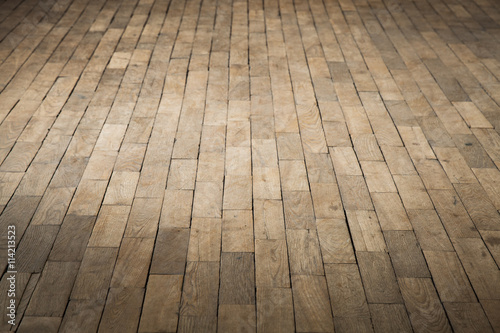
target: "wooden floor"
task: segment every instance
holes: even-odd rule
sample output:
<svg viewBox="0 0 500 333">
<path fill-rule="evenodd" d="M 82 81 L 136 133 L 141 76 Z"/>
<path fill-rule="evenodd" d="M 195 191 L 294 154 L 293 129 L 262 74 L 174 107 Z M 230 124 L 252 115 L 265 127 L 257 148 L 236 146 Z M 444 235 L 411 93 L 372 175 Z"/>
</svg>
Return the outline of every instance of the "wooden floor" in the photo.
<svg viewBox="0 0 500 333">
<path fill-rule="evenodd" d="M 215 332 L 500 332 L 500 1 L 491 0 L 0 0 L 0 269 L 0 332 Z M 15 265 L 7 266 L 8 245 L 9 226 L 15 226 Z M 16 300 L 16 326 L 10 326 L 7 315 L 11 298 Z M 8 296 L 14 274 L 16 298 Z"/>
</svg>

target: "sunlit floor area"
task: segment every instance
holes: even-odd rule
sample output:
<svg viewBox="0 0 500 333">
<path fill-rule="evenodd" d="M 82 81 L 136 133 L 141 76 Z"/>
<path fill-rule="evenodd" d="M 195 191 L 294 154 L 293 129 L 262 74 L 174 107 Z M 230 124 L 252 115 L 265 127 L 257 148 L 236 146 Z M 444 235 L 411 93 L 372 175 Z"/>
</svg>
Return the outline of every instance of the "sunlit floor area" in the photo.
<svg viewBox="0 0 500 333">
<path fill-rule="evenodd" d="M 0 0 L 0 332 L 52 333 L 137 332 L 381 332 L 500 332 L 500 1 L 487 0 Z"/>
</svg>

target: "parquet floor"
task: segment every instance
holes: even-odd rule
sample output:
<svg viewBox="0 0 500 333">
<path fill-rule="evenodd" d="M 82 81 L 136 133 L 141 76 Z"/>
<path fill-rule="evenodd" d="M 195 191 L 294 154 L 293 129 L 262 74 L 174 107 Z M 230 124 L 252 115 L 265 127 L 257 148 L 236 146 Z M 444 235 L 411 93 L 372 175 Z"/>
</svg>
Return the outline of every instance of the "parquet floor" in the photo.
<svg viewBox="0 0 500 333">
<path fill-rule="evenodd" d="M 500 332 L 500 2 L 493 0 L 0 0 L 0 266 L 0 331 L 26 332 L 334 332 Z M 15 266 L 7 266 L 9 229 L 15 228 Z M 15 299 L 16 325 L 10 326 L 7 307 Z M 8 296 L 14 274 L 16 298 Z"/>
</svg>

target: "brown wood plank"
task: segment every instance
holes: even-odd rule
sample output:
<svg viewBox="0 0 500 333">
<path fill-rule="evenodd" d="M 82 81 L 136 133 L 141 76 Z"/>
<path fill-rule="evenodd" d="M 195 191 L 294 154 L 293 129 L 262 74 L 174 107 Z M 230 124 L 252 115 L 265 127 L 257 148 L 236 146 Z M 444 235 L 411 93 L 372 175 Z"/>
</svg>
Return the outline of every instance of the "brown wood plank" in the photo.
<svg viewBox="0 0 500 333">
<path fill-rule="evenodd" d="M 446 315 L 437 295 L 431 280 L 426 278 L 400 278 L 399 283 L 406 307 L 407 308 L 412 325 L 415 330 L 430 329 L 437 331 L 450 332 L 452 331 Z"/>
<path fill-rule="evenodd" d="M 401 295 L 397 284 L 395 275 L 388 254 L 384 252 L 356 252 L 359 268 L 363 282 L 368 303 L 401 303 L 402 301 Z"/>
<path fill-rule="evenodd" d="M 370 316 L 365 294 L 359 271 L 357 265 L 351 264 L 330 264 L 325 266 L 326 275 L 330 296 L 332 311 L 335 318 L 350 317 L 359 318 L 369 318 Z"/>
<path fill-rule="evenodd" d="M 293 305 L 291 288 L 268 288 L 262 287 L 257 289 L 256 297 L 257 305 L 257 331 L 270 332 L 295 332 L 295 327 Z"/>
<path fill-rule="evenodd" d="M 428 270 L 421 250 L 418 245 L 415 235 L 412 231 L 384 231 L 384 235 L 393 266 L 397 277 L 430 277 L 430 274 Z"/>
<path fill-rule="evenodd" d="M 49 261 L 45 266 L 40 279 L 35 289 L 25 314 L 27 316 L 58 317 L 62 317 L 66 308 L 67 301 L 76 276 L 79 265 L 79 262 L 55 262 Z"/>
<path fill-rule="evenodd" d="M 391 331 L 406 332 L 413 332 L 406 309 L 403 304 L 370 304 L 370 311 L 372 316 L 372 320 L 375 332 L 387 332 Z"/>
<path fill-rule="evenodd" d="M 141 319 L 139 327 L 139 332 L 165 331 L 172 332 L 176 330 L 178 318 L 178 311 L 180 303 L 182 282 L 182 276 L 176 275 L 151 275 L 148 281 L 143 308 L 141 315 Z M 159 309 L 162 315 L 157 314 Z"/>
<path fill-rule="evenodd" d="M 255 283 L 253 271 L 254 271 L 254 255 L 251 253 L 225 253 L 223 252 L 221 256 L 221 272 L 220 279 L 219 304 L 255 304 Z"/>
<path fill-rule="evenodd" d="M 296 275 L 292 275 L 292 290 L 293 294 L 296 328 L 296 332 L 331 332 L 333 329 L 333 322 L 328 295 L 328 291 L 325 276 Z"/>
</svg>

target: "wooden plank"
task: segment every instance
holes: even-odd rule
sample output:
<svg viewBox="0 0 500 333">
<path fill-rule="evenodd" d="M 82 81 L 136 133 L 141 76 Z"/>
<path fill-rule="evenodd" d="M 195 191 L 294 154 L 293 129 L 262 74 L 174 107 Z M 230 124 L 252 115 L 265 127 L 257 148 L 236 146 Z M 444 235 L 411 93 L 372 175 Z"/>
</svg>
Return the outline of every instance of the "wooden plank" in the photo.
<svg viewBox="0 0 500 333">
<path fill-rule="evenodd" d="M 283 202 L 276 200 L 254 200 L 254 235 L 255 239 L 285 239 L 285 229 L 283 207 Z"/>
<path fill-rule="evenodd" d="M 251 305 L 255 304 L 255 300 L 254 253 L 244 253 L 240 252 L 224 253 L 221 254 L 221 265 L 219 299 L 219 305 L 228 304 Z"/>
<path fill-rule="evenodd" d="M 451 238 L 460 237 L 478 237 L 478 233 L 468 214 L 455 191 L 451 190 L 431 190 L 429 193 L 438 213 L 445 228 Z"/>
<path fill-rule="evenodd" d="M 187 258 L 188 261 L 220 261 L 221 237 L 221 220 L 214 218 L 193 218 L 191 227 Z"/>
<path fill-rule="evenodd" d="M 373 205 L 363 176 L 339 176 L 337 178 L 343 203 L 346 210 L 373 210 Z"/>
<path fill-rule="evenodd" d="M 92 216 L 66 215 L 64 220 L 58 233 L 50 253 L 50 260 L 59 261 L 80 261 L 83 257 L 87 245 L 93 229 L 96 217 Z"/>
<path fill-rule="evenodd" d="M 297 133 L 277 133 L 278 156 L 280 160 L 287 160 L 291 159 L 298 160 L 303 160 L 303 151 L 300 139 L 300 135 Z"/>
<path fill-rule="evenodd" d="M 219 262 L 188 262 L 185 275 L 181 301 L 181 306 L 179 312 L 180 316 L 178 330 L 183 331 L 193 324 L 185 317 L 196 317 L 199 319 L 194 319 L 195 323 L 197 322 L 209 324 L 208 318 L 215 318 L 217 313 L 218 292 L 219 280 Z"/>
<path fill-rule="evenodd" d="M 316 218 L 326 218 L 343 219 L 344 215 L 340 193 L 337 184 L 310 183 L 311 193 L 313 201 L 314 211 Z"/>
<path fill-rule="evenodd" d="M 114 171 L 107 189 L 103 204 L 118 205 L 131 205 L 132 203 L 138 181 L 139 177 L 139 172 L 118 172 Z"/>
<path fill-rule="evenodd" d="M 330 296 L 332 311 L 335 318 L 352 317 L 359 319 L 364 317 L 369 319 L 370 315 L 359 271 L 357 265 L 353 264 L 329 264 L 325 266 L 326 277 Z"/>
<path fill-rule="evenodd" d="M 387 253 L 383 252 L 357 252 L 356 255 L 368 303 L 402 303 L 402 299 L 391 262 Z"/>
<path fill-rule="evenodd" d="M 194 193 L 192 217 L 208 217 L 219 218 L 221 217 L 222 203 L 222 184 L 217 183 L 213 182 L 196 182 L 196 189 Z"/>
<path fill-rule="evenodd" d="M 161 198 L 135 198 L 133 202 L 124 235 L 124 237 L 156 237 L 158 226 L 162 204 Z"/>
<path fill-rule="evenodd" d="M 52 226 L 49 225 L 45 226 L 32 226 L 28 227 L 22 239 L 19 243 L 16 253 L 17 268 L 17 272 L 36 273 L 41 272 L 46 262 L 59 230 L 59 226 Z"/>
<path fill-rule="evenodd" d="M 12 149 L 0 166 L 0 171 L 5 172 L 25 172 L 40 148 L 40 142 L 17 142 Z"/>
<path fill-rule="evenodd" d="M 117 157 L 117 153 L 112 151 L 95 151 L 91 155 L 81 179 L 107 180 L 108 180 L 111 176 L 115 162 Z M 133 171 L 138 171 L 137 169 Z"/>
<path fill-rule="evenodd" d="M 154 240 L 150 238 L 124 238 L 122 242 L 114 270 L 111 282 L 111 288 L 143 288 L 145 287 L 150 260 L 153 250 Z"/>
<path fill-rule="evenodd" d="M 224 154 L 219 152 L 201 152 L 199 156 L 198 163 L 198 169 L 196 173 L 196 181 L 203 181 L 222 182 L 224 174 Z M 238 170 L 238 172 L 230 173 L 228 170 L 227 174 L 238 175 L 246 175 L 243 171 L 245 168 L 250 169 L 251 165 L 249 157 L 247 161 L 244 160 L 240 161 L 243 165 L 241 165 L 241 169 Z M 236 149 L 246 149 L 250 155 L 248 147 L 230 147 Z"/>
<path fill-rule="evenodd" d="M 416 237 L 412 231 L 384 231 L 384 234 L 391 260 L 397 277 L 431 277 L 429 272 L 421 250 L 418 245 Z"/>
<path fill-rule="evenodd" d="M 25 316 L 23 320 L 19 327 L 19 332 L 31 332 L 35 331 L 42 333 L 53 333 L 58 332 L 59 327 L 61 322 L 61 317 L 41 317 L 35 316 L 31 317 Z"/>
<path fill-rule="evenodd" d="M 233 175 L 248 175 L 252 173 L 251 167 L 252 167 L 251 155 L 251 151 L 250 147 L 226 147 L 226 154 L 225 173 Z M 216 163 L 213 156 L 206 160 L 208 164 L 212 164 Z M 201 167 L 198 173 L 198 177 L 200 177 Z M 254 168 L 254 172 L 259 168 Z M 201 154 L 200 160 L 202 156 Z"/>
<path fill-rule="evenodd" d="M 386 251 L 386 246 L 385 242 L 376 213 L 373 211 L 365 211 L 360 210 L 356 211 L 346 211 L 347 219 L 354 248 L 357 251 L 366 251 L 370 252 L 381 251 Z"/>
<path fill-rule="evenodd" d="M 196 177 L 197 165 L 197 159 L 173 159 L 170 165 L 170 169 L 167 184 L 167 190 L 194 190 L 195 181 Z"/>
<path fill-rule="evenodd" d="M 116 331 L 125 332 L 136 332 L 139 321 L 144 295 L 144 288 L 110 288 L 108 296 L 99 327 L 99 331 L 106 332 L 112 332 Z"/>
<path fill-rule="evenodd" d="M 158 231 L 155 242 L 153 256 L 152 254 L 151 266 L 149 269 L 149 274 L 159 274 L 180 275 L 184 274 L 187 256 L 189 236 L 189 230 L 182 228 L 160 228 Z"/>
<path fill-rule="evenodd" d="M 165 190 L 165 195 L 163 201 L 163 206 L 161 212 L 160 226 L 171 227 L 189 227 L 191 218 L 193 195 L 193 191 L 185 190 Z"/>
<path fill-rule="evenodd" d="M 172 332 L 176 330 L 178 319 L 178 312 L 181 296 L 181 290 L 183 277 L 179 275 L 150 275 L 147 286 L 146 291 L 143 308 L 140 321 L 139 332 L 150 332 L 163 330 Z"/>
<path fill-rule="evenodd" d="M 497 300 L 483 300 L 482 299 L 481 304 L 487 316 L 494 331 L 497 331 L 500 326 L 500 321 L 497 314 L 498 313 L 498 309 L 500 309 L 500 302 Z"/>
<path fill-rule="evenodd" d="M 349 232 L 345 219 L 317 219 L 317 232 L 320 244 L 322 258 L 324 263 L 355 263 L 355 258 Z"/>
<path fill-rule="evenodd" d="M 82 180 L 79 185 L 76 191 L 67 213 L 67 214 L 82 215 L 90 216 L 91 215 L 97 215 L 99 208 L 100 203 L 105 193 L 107 185 L 107 181 L 95 180 Z"/>
<path fill-rule="evenodd" d="M 497 263 L 497 265 L 500 260 L 500 244 L 498 241 L 498 237 L 500 233 L 499 231 L 481 231 L 481 236 L 482 236 L 485 243 L 494 259 Z"/>
<path fill-rule="evenodd" d="M 247 210 L 251 209 L 252 205 L 252 180 L 250 176 L 232 176 L 229 175 L 225 177 L 224 187 L 223 210 Z M 195 204 L 196 202 L 196 191 L 195 193 Z"/>
<path fill-rule="evenodd" d="M 329 147 L 348 147 L 352 145 L 348 131 L 345 122 L 341 122 L 323 121 L 323 126 L 325 134 L 325 138 Z"/>
<path fill-rule="evenodd" d="M 495 130 L 491 129 L 474 129 L 473 132 L 492 160 L 496 163 L 498 168 L 498 164 L 500 161 L 500 154 L 498 151 L 500 143 L 500 136 Z"/>
<path fill-rule="evenodd" d="M 429 251 L 425 251 L 424 253 L 433 277 L 434 283 L 442 301 L 443 302 L 475 302 L 476 298 L 467 277 L 455 252 Z"/>
<path fill-rule="evenodd" d="M 256 332 L 256 314 L 255 305 L 249 305 L 221 304 L 219 307 L 218 319 L 217 332 Z"/>
<path fill-rule="evenodd" d="M 315 224 L 313 206 L 310 194 L 309 192 L 301 191 L 293 191 L 291 192 L 283 192 L 283 200 L 285 223 L 287 229 L 315 229 Z"/>
<path fill-rule="evenodd" d="M 282 333 L 295 331 L 294 313 L 293 309 L 292 292 L 290 288 L 274 288 L 258 287 L 256 292 L 257 310 L 257 331 L 262 332 L 277 332 Z"/>
<path fill-rule="evenodd" d="M 456 331 L 466 330 L 482 332 L 493 332 L 490 324 L 480 304 L 478 303 L 443 303 L 452 327 Z"/>
<path fill-rule="evenodd" d="M 492 202 L 497 210 L 500 209 L 500 171 L 495 168 L 473 168 L 472 170 L 478 179 L 481 185 L 486 192 L 489 198 Z"/>
<path fill-rule="evenodd" d="M 482 240 L 478 238 L 457 238 L 452 240 L 454 246 L 475 292 L 477 296 L 480 300 L 485 299 L 499 299 L 500 289 L 500 285 L 498 282 L 500 278 L 500 272 L 484 244 Z"/>
<path fill-rule="evenodd" d="M 431 280 L 427 278 L 400 278 L 399 283 L 408 313 L 414 330 L 424 330 L 431 329 L 437 331 L 448 332 L 452 331 L 443 308 L 440 302 Z"/>
<path fill-rule="evenodd" d="M 27 196 L 41 196 L 44 192 L 57 167 L 57 164 L 52 164 L 32 163 L 25 174 L 18 187 L 15 193 L 18 195 Z"/>
<path fill-rule="evenodd" d="M 97 331 L 102 312 L 104 305 L 102 301 L 84 300 L 70 300 L 59 330 L 61 332 L 92 332 Z"/>
<path fill-rule="evenodd" d="M 290 269 L 291 274 L 323 275 L 324 273 L 322 262 L 320 247 L 317 234 L 314 230 L 309 230 L 287 229 L 287 241 Z"/>
<path fill-rule="evenodd" d="M 425 251 L 453 251 L 453 247 L 441 221 L 435 210 L 408 210 L 408 215 L 418 240 L 420 247 Z"/>
<path fill-rule="evenodd" d="M 127 127 L 126 125 L 114 124 L 105 124 L 102 129 L 101 133 L 98 138 L 94 148 L 97 151 L 118 151 Z"/>
<path fill-rule="evenodd" d="M 88 247 L 82 261 L 72 290 L 71 297 L 72 300 L 95 300 L 104 301 L 107 297 L 115 262 L 118 254 L 118 248 L 92 248 Z"/>
<path fill-rule="evenodd" d="M 381 148 L 385 159 L 389 169 L 392 175 L 415 175 L 416 173 L 415 168 L 411 160 L 405 147 L 401 147 L 383 146 L 382 144 Z"/>
<path fill-rule="evenodd" d="M 382 230 L 386 231 L 389 230 L 411 230 L 412 228 L 398 194 L 396 193 L 373 193 L 371 194 Z"/>
<path fill-rule="evenodd" d="M 478 230 L 500 230 L 500 216 L 496 209 L 488 198 L 486 193 L 480 185 L 476 183 L 471 184 L 456 184 L 455 187 L 467 211 Z"/>
<path fill-rule="evenodd" d="M 399 126 L 398 130 L 401 136 L 411 158 L 415 161 L 429 159 L 434 159 L 436 158 L 425 136 L 420 127 Z"/>
<path fill-rule="evenodd" d="M 435 147 L 434 150 L 440 162 L 452 183 L 473 183 L 477 182 L 475 177 L 471 170 L 467 165 L 465 160 L 462 157 L 458 149 L 457 148 L 453 148 Z"/>
<path fill-rule="evenodd" d="M 310 183 L 336 183 L 331 159 L 329 154 L 311 154 L 305 153 L 306 165 L 308 177 Z"/>
<path fill-rule="evenodd" d="M 434 207 L 426 190 L 419 176 L 415 175 L 394 175 L 393 177 L 397 187 L 400 196 L 404 206 L 406 210 L 422 210 L 433 209 Z"/>
<path fill-rule="evenodd" d="M 370 318 L 366 318 L 344 317 L 336 318 L 335 323 L 335 331 L 338 332 L 353 332 L 351 331 L 371 333 L 373 332 L 372 324 Z"/>
<path fill-rule="evenodd" d="M 372 316 L 372 320 L 375 332 L 409 332 L 413 332 L 408 316 L 406 309 L 403 304 L 370 304 L 370 312 Z"/>
<path fill-rule="evenodd" d="M 382 152 L 381 154 L 380 148 L 375 135 L 371 134 L 360 134 L 358 135 L 352 136 L 352 140 L 355 151 L 359 161 L 383 161 Z"/>
<path fill-rule="evenodd" d="M 333 165 L 335 169 L 335 173 L 338 175 L 342 175 L 357 176 L 362 175 L 362 173 L 358 163 L 357 158 L 353 149 L 349 147 L 331 147 L 330 150 L 330 155 L 332 159 Z"/>
<path fill-rule="evenodd" d="M 258 288 L 289 288 L 290 284 L 288 258 L 286 247 L 286 242 L 283 240 L 261 239 L 255 239 L 255 265 L 256 287 Z"/>
<path fill-rule="evenodd" d="M 476 106 L 473 102 L 453 102 L 453 104 L 460 114 L 464 119 L 468 126 L 472 128 L 492 128 L 492 125 L 490 123 Z"/>
<path fill-rule="evenodd" d="M 485 149 L 474 135 L 454 135 L 453 139 L 462 156 L 463 156 L 467 163 L 469 167 L 474 168 L 490 168 L 494 167 L 494 163 L 488 155 Z"/>
<path fill-rule="evenodd" d="M 315 105 L 305 104 L 307 105 L 296 105 L 301 134 L 301 138 L 303 146 L 305 152 L 314 153 L 326 153 L 328 151 L 324 134 L 321 124 L 321 120 L 318 107 Z"/>
<path fill-rule="evenodd" d="M 367 161 L 361 161 L 362 168 L 366 181 L 370 193 L 375 192 L 396 192 L 396 188 L 388 168 L 385 162 Z"/>
<path fill-rule="evenodd" d="M 254 252 L 253 219 L 251 210 L 225 210 L 223 215 L 222 226 L 222 252 Z"/>
<path fill-rule="evenodd" d="M 102 205 L 99 215 L 96 221 L 87 246 L 94 247 L 119 247 L 125 230 L 130 210 L 130 206 Z"/>
<path fill-rule="evenodd" d="M 270 168 L 263 168 L 257 167 L 253 169 L 253 173 L 252 177 L 253 181 L 253 199 L 281 199 L 280 169 L 276 167 Z"/>
<path fill-rule="evenodd" d="M 79 266 L 79 262 L 55 262 L 49 261 L 45 266 L 40 279 L 35 289 L 26 312 L 26 316 L 58 317 L 62 317 L 65 311 L 67 303 Z"/>
<path fill-rule="evenodd" d="M 305 167 L 304 161 L 292 160 L 280 160 L 279 165 L 281 180 L 281 186 L 283 191 L 306 191 L 309 189 L 307 175 Z"/>
<path fill-rule="evenodd" d="M 296 329 L 297 332 L 329 332 L 333 331 L 333 322 L 328 295 L 328 291 L 325 276 L 296 275 L 292 275 L 292 288 L 294 305 Z"/>
</svg>

